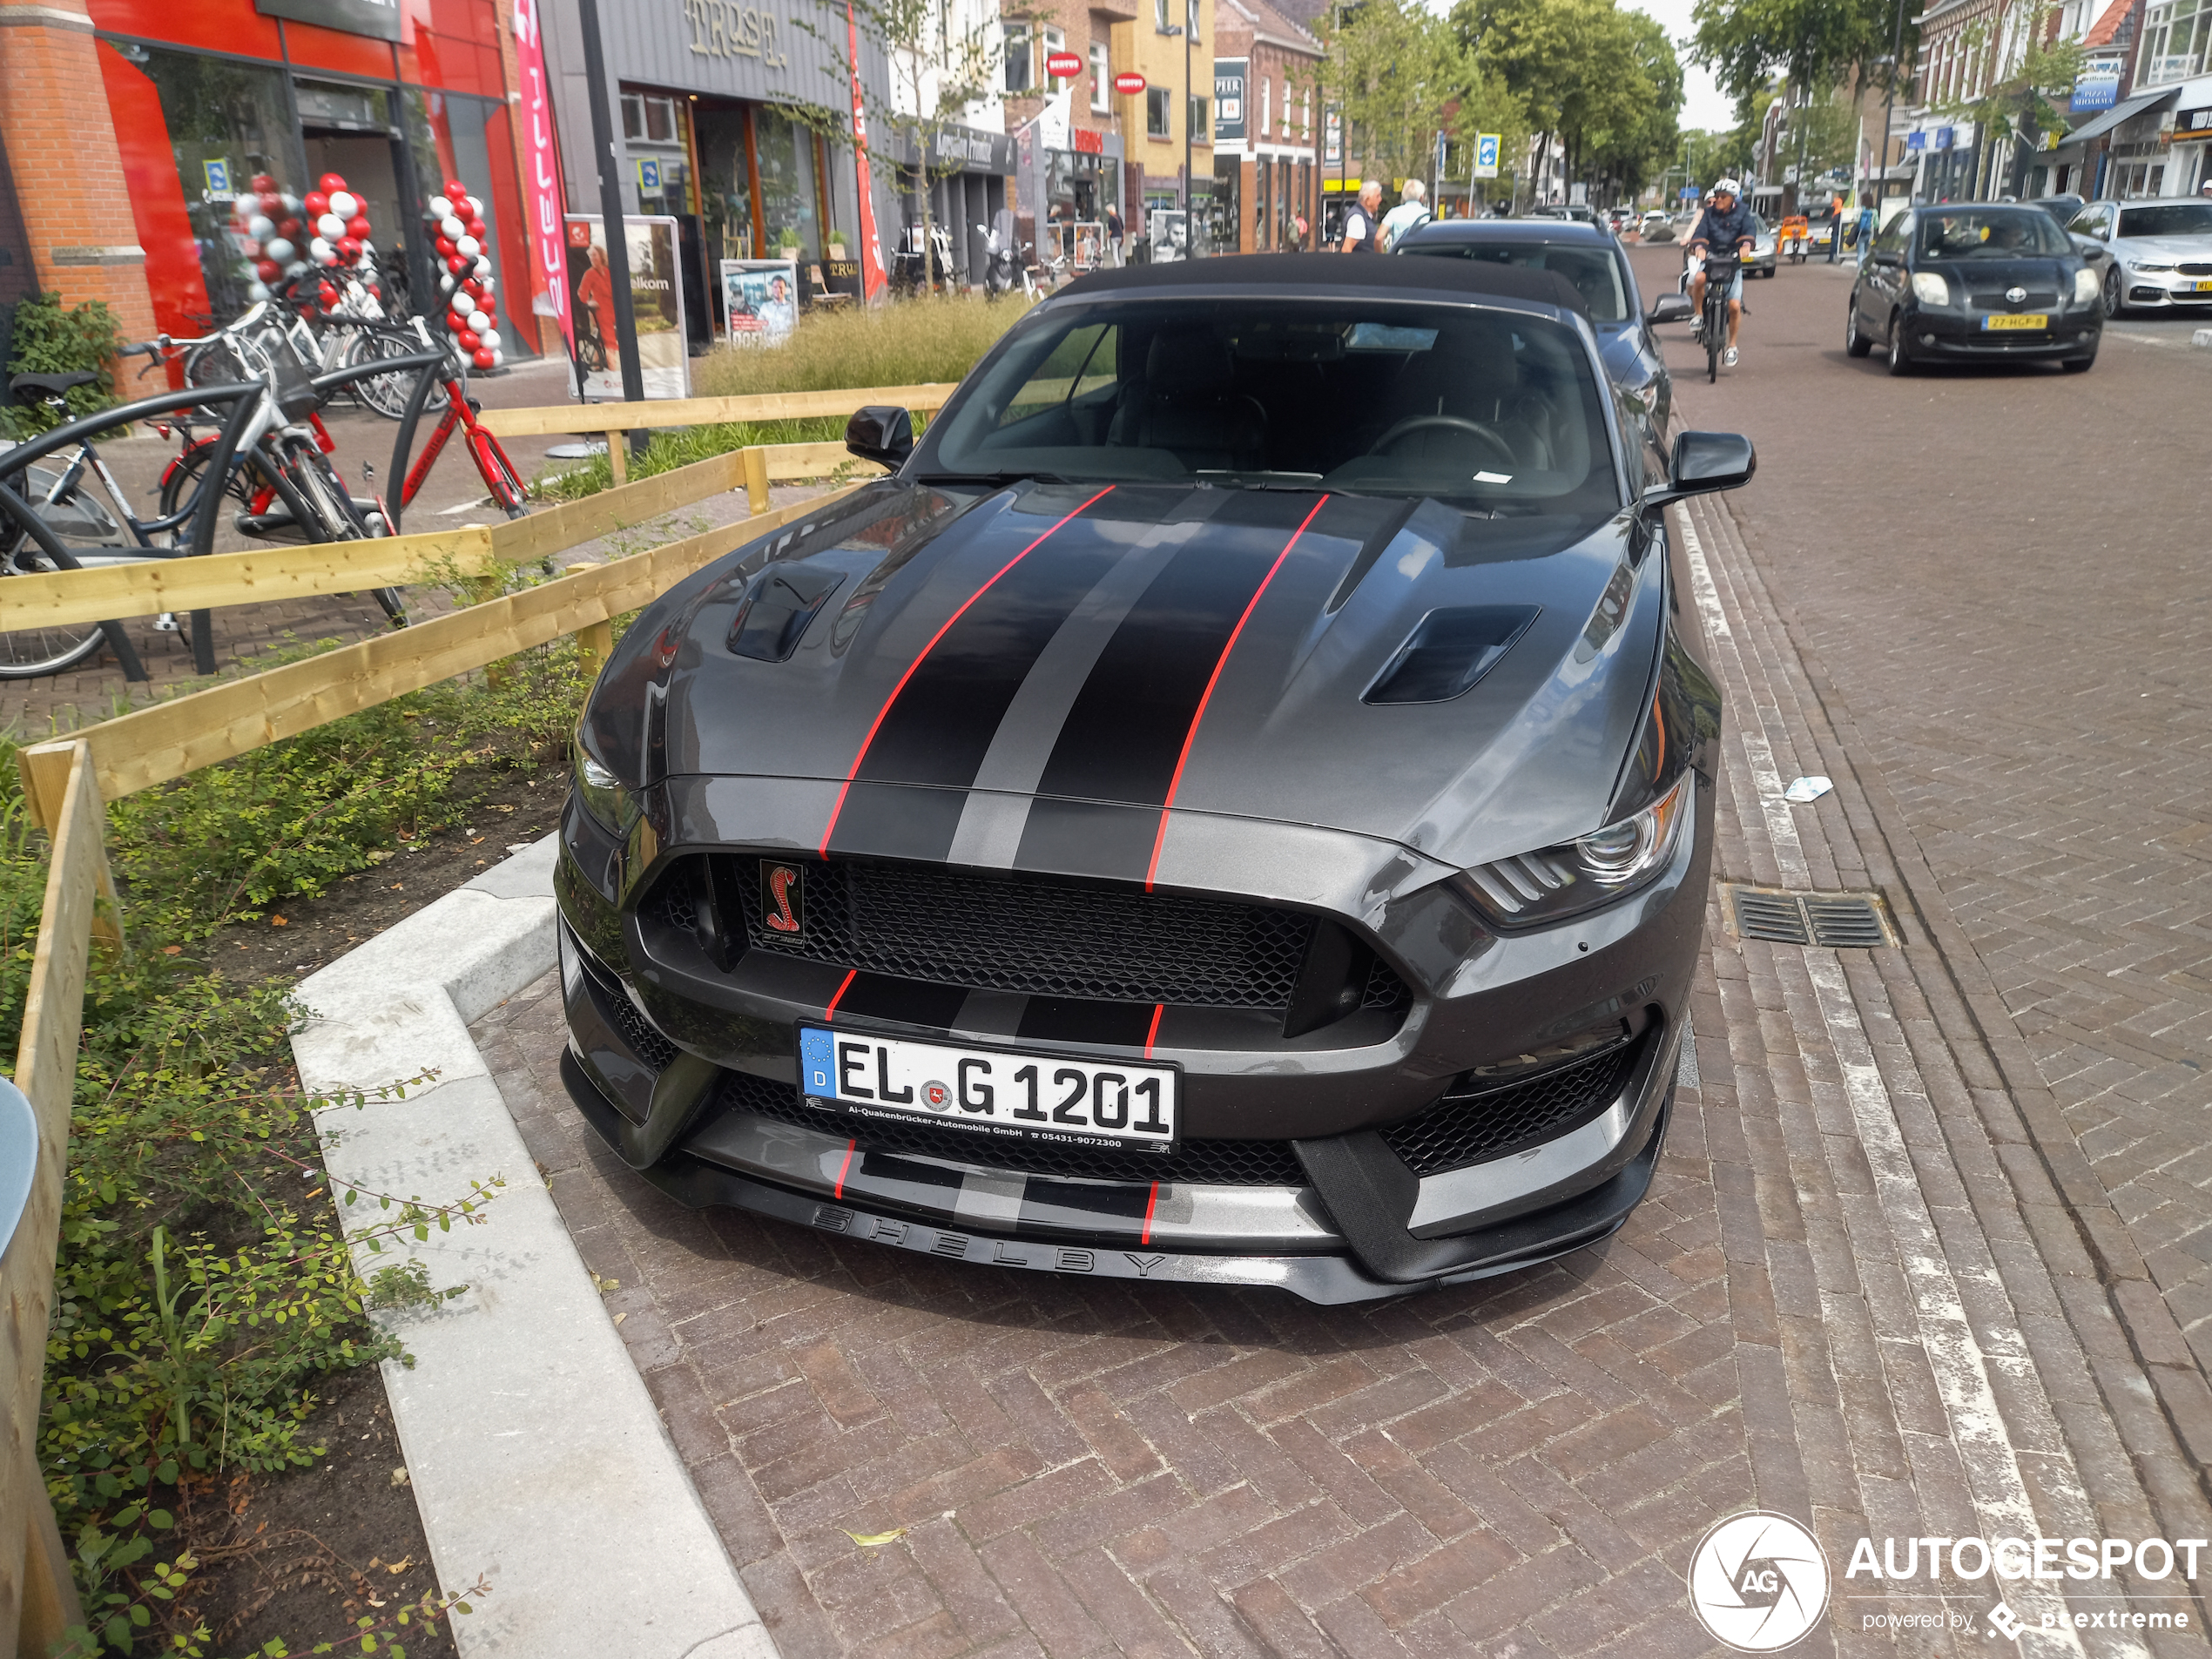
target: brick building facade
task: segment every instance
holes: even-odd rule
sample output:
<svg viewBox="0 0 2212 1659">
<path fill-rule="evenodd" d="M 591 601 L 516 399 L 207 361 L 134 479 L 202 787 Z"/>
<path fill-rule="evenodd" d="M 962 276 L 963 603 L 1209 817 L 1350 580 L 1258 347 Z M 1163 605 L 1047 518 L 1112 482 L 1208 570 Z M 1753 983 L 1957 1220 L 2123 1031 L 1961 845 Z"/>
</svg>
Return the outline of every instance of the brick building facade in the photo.
<svg viewBox="0 0 2212 1659">
<path fill-rule="evenodd" d="M 1233 198 L 1239 205 L 1234 237 L 1220 251 L 1280 252 L 1297 246 L 1294 218 L 1302 212 L 1310 223 L 1305 246 L 1312 246 L 1312 225 L 1319 222 L 1316 91 L 1323 48 L 1302 25 L 1264 0 L 1219 0 L 1215 44 L 1217 88 L 1233 83 L 1221 65 L 1234 65 L 1233 82 L 1241 88 L 1240 119 L 1229 121 L 1226 101 L 1217 96 L 1216 173 L 1234 179 Z"/>
</svg>

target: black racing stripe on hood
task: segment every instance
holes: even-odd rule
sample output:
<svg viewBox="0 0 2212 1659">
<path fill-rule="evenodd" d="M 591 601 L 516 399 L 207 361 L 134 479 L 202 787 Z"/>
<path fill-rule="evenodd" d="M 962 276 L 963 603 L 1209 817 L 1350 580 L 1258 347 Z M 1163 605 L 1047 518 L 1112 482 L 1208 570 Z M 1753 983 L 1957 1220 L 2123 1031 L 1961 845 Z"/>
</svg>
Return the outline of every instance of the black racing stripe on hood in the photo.
<svg viewBox="0 0 2212 1659">
<path fill-rule="evenodd" d="M 1162 811 L 1156 806 L 1042 797 L 1032 801 L 1013 867 L 1018 869 L 1142 881 L 1147 877 Z"/>
</svg>

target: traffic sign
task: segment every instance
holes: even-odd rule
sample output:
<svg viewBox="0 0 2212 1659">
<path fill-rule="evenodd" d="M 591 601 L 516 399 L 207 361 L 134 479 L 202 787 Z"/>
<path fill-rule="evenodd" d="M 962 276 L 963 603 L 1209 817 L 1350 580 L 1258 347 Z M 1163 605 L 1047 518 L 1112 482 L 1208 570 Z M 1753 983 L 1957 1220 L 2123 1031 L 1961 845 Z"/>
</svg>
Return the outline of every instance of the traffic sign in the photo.
<svg viewBox="0 0 2212 1659">
<path fill-rule="evenodd" d="M 1477 134 L 1474 178 L 1480 179 L 1494 179 L 1498 177 L 1501 136 L 1496 134 Z"/>
<path fill-rule="evenodd" d="M 1133 97 L 1145 92 L 1148 82 L 1143 74 L 1133 72 L 1123 72 L 1115 77 L 1113 83 L 1114 91 L 1119 95 Z"/>
<path fill-rule="evenodd" d="M 1049 76 L 1055 78 L 1070 78 L 1082 72 L 1083 60 L 1080 56 L 1072 52 L 1062 51 L 1050 54 L 1046 59 L 1046 66 Z"/>
</svg>

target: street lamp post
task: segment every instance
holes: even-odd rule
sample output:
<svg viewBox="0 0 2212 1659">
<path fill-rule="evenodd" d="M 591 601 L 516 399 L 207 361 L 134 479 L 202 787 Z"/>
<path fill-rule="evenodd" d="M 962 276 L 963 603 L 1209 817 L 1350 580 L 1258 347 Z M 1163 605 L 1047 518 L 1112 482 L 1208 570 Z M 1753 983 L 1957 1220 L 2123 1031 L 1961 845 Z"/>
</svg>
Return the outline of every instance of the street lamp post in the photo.
<svg viewBox="0 0 2212 1659">
<path fill-rule="evenodd" d="M 1898 77 L 1901 69 L 1902 40 L 1905 8 L 1905 0 L 1898 0 L 1880 152 L 1882 177 L 1875 192 L 1875 207 L 1878 219 L 1881 212 L 1880 204 L 1885 194 L 1886 178 L 1890 165 L 1889 152 Z"/>
<path fill-rule="evenodd" d="M 1190 76 L 1191 30 L 1189 24 L 1195 12 L 1197 0 L 1186 0 L 1185 24 L 1168 27 L 1163 31 L 1170 37 L 1180 36 L 1184 43 L 1185 138 L 1184 165 L 1182 172 L 1182 206 L 1185 224 L 1185 259 L 1194 257 L 1197 245 L 1192 211 L 1192 154 L 1193 144 L 1192 117 L 1195 103 Z"/>
</svg>

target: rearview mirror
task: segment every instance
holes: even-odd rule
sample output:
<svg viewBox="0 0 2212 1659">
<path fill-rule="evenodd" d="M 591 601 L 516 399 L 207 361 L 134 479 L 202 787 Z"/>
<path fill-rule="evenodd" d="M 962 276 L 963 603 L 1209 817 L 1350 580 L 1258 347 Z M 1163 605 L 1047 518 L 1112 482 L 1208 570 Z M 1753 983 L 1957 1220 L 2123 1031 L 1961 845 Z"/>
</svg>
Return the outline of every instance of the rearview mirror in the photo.
<svg viewBox="0 0 2212 1659">
<path fill-rule="evenodd" d="M 892 406 L 867 406 L 856 410 L 848 421 L 845 439 L 846 449 L 859 458 L 877 462 L 894 469 L 902 465 L 913 451 L 914 442 L 912 417 L 906 408 Z"/>
<path fill-rule="evenodd" d="M 1656 300 L 1647 318 L 1648 324 L 1655 326 L 1690 320 L 1695 315 L 1695 309 L 1687 295 L 1676 293 L 1660 295 Z"/>
<path fill-rule="evenodd" d="M 1664 487 L 1647 491 L 1638 502 L 1638 512 L 1649 515 L 1671 502 L 1701 494 L 1741 488 L 1750 482 L 1756 469 L 1756 456 L 1750 440 L 1737 434 L 1687 431 L 1677 435 L 1670 460 L 1669 482 Z"/>
</svg>

